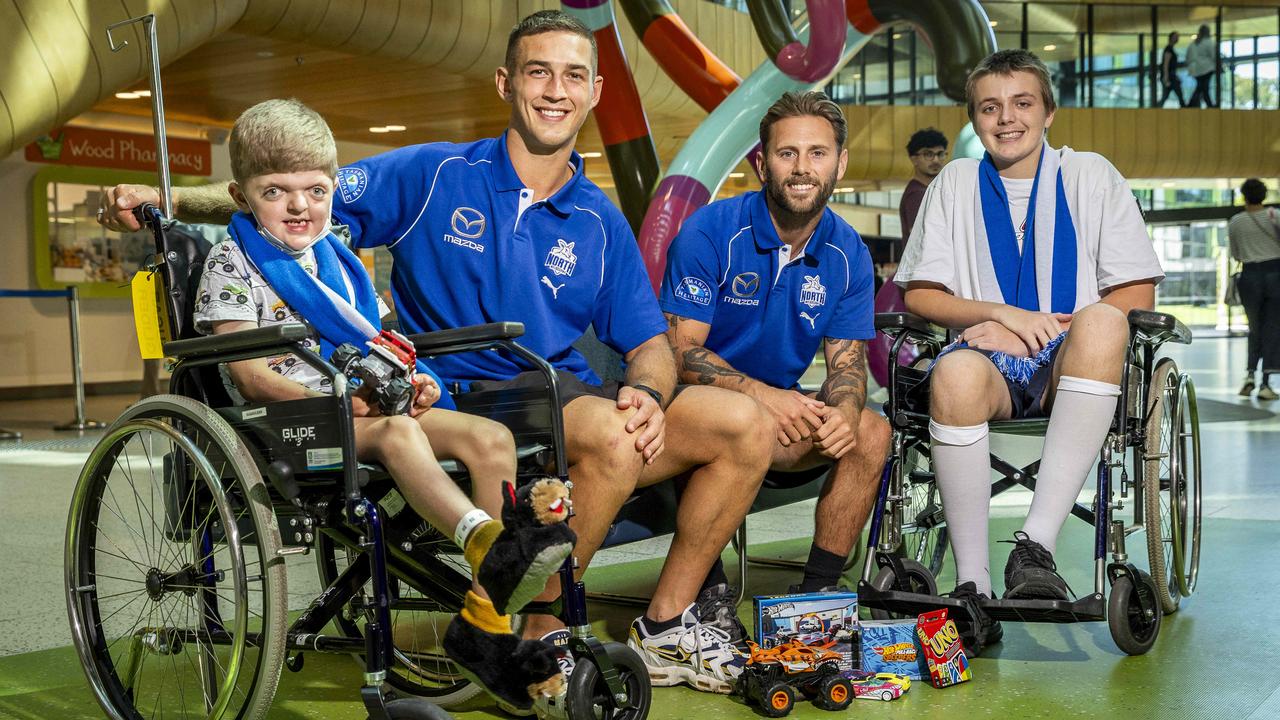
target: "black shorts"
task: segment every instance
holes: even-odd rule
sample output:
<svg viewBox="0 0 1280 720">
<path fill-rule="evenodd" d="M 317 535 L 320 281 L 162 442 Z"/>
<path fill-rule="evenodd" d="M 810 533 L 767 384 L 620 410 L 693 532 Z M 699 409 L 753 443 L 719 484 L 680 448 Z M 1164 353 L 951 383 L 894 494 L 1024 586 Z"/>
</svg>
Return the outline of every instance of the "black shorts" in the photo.
<svg viewBox="0 0 1280 720">
<path fill-rule="evenodd" d="M 1039 368 L 1033 373 L 1025 387 L 1014 381 L 1002 373 L 1010 398 L 1012 410 L 1011 419 L 1027 419 L 1044 417 L 1043 402 L 1062 346 L 1058 345 L 1051 353 L 1052 357 L 1049 363 Z M 990 358 L 994 351 L 966 348 Z"/>
<path fill-rule="evenodd" d="M 605 381 L 602 385 L 596 385 L 585 382 L 573 374 L 566 371 L 556 370 L 557 376 L 561 410 L 577 397 L 588 396 L 598 397 L 610 400 L 616 400 L 620 389 L 624 384 L 616 380 Z M 494 380 L 472 381 L 469 390 L 475 392 L 519 388 L 546 388 L 546 379 L 542 372 L 536 370 L 522 372 L 507 380 Z M 685 389 L 688 385 L 676 385 L 668 404 Z"/>
<path fill-rule="evenodd" d="M 1043 401 L 1053 374 L 1053 370 L 1060 355 L 1061 343 L 1050 352 L 1050 362 L 1036 369 L 1024 387 L 1001 371 L 1010 398 L 1012 413 L 1010 419 L 1028 419 L 1045 417 Z M 922 379 L 915 385 L 906 391 L 905 404 L 907 409 L 928 414 L 932 366 Z M 983 355 L 990 360 L 995 351 L 965 347 L 963 348 Z"/>
</svg>

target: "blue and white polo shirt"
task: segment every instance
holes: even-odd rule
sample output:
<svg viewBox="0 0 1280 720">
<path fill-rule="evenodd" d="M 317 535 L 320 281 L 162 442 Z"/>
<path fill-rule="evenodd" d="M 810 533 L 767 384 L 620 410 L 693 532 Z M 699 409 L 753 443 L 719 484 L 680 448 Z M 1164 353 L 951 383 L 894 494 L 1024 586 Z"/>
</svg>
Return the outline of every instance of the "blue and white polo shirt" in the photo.
<svg viewBox="0 0 1280 720">
<path fill-rule="evenodd" d="M 686 221 L 668 251 L 660 304 L 663 311 L 712 325 L 705 345 L 739 371 L 781 389 L 794 387 L 813 360 L 823 338 L 866 340 L 874 338 L 873 269 L 868 250 L 853 228 L 827 208 L 800 256 L 783 262 L 784 247 L 774 227 L 763 192 L 753 192 L 714 203 L 697 211 Z"/>
<path fill-rule="evenodd" d="M 468 144 L 432 143 L 393 150 L 340 169 L 333 212 L 337 222 L 349 224 L 357 247 L 387 246 L 393 256 L 392 289 L 401 324 L 409 334 L 500 321 L 522 321 L 526 333 L 518 342 L 587 382 L 601 382 L 572 344 L 592 325 L 600 339 L 620 353 L 628 352 L 667 329 L 646 275 L 634 236 L 621 213 L 600 189 L 584 176 L 580 155 L 572 154 L 573 178 L 550 197 L 537 203 L 510 163 L 505 135 Z M 486 352 L 440 356 L 430 362 L 447 383 L 508 379 L 530 367 L 508 353 Z"/>
</svg>

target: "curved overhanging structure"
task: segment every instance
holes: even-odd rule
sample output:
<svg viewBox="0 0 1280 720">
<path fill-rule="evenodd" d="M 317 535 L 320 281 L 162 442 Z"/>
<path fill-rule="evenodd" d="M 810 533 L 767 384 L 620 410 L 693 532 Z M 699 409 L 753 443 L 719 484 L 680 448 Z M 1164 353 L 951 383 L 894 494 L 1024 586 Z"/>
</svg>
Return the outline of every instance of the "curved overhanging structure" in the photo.
<svg viewBox="0 0 1280 720">
<path fill-rule="evenodd" d="M 120 89 L 138 86 L 147 73 L 139 25 L 123 29 L 130 45 L 116 55 L 109 51 L 104 29 L 109 24 L 148 12 L 156 14 L 162 63 L 168 65 L 227 32 L 291 42 L 401 65 L 484 84 L 502 59 L 506 35 L 519 16 L 538 9 L 560 7 L 557 1 L 461 0 L 147 0 L 39 2 L 0 0 L 0 23 L 10 29 L 0 65 L 0 155 L 8 155 L 49 130 L 85 112 Z M 1063 108 L 1050 135 L 1051 142 L 1104 153 L 1129 178 L 1273 176 L 1280 165 L 1280 111 L 1081 109 Z M 903 180 L 911 174 L 903 147 L 913 130 L 932 124 L 952 136 L 966 120 L 963 107 L 850 106 L 849 181 Z M 706 113 L 664 73 L 637 38 L 628 21 L 619 16 L 618 29 L 661 156 L 669 158 Z M 699 0 L 675 0 L 672 4 L 693 33 L 738 73 L 745 73 L 766 59 L 748 16 Z M 443 108 L 446 114 L 463 115 L 477 112 L 464 102 Z M 498 102 L 486 94 L 483 105 L 491 115 Z M 219 82 L 238 82 L 230 70 Z M 316 75 L 315 83 L 331 82 L 330 76 Z M 168 103 L 176 116 L 178 97 Z M 288 94 L 284 83 L 274 92 Z M 234 115 L 217 120 L 225 125 Z"/>
<path fill-rule="evenodd" d="M 507 35 L 519 18 L 533 11 L 561 7 L 556 0 L 314 0 L 287 2 L 276 0 L 74 0 L 36 3 L 0 0 L 0 23 L 11 28 L 0 67 L 0 155 L 6 155 L 125 88 L 137 86 L 146 75 L 147 63 L 138 25 L 124 29 L 130 45 L 117 54 L 109 50 L 104 30 L 111 23 L 149 13 L 155 14 L 162 65 L 168 65 L 227 31 L 312 46 L 316 49 L 372 58 L 491 84 L 494 70 L 502 62 Z M 734 67 L 752 67 L 764 59 L 747 16 L 700 0 L 676 0 L 688 24 Z M 656 117 L 699 119 L 703 111 L 673 83 L 647 53 L 627 24 L 620 27 L 624 50 L 631 59 L 635 82 L 649 113 Z M 447 113 L 468 113 L 466 106 L 443 108 Z M 331 76 L 318 75 L 314 83 L 334 82 Z M 231 73 L 218 81 L 237 82 Z"/>
</svg>

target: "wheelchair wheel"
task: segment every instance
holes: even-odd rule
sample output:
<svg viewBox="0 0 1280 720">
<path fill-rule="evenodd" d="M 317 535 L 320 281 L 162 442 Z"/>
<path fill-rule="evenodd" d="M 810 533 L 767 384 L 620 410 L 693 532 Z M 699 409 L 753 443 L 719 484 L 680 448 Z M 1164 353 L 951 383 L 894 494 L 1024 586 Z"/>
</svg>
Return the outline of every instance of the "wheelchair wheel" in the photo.
<svg viewBox="0 0 1280 720">
<path fill-rule="evenodd" d="M 1117 578 L 1111 588 L 1111 594 L 1108 600 L 1107 620 L 1113 639 L 1121 650 L 1130 655 L 1142 655 L 1149 651 L 1157 638 L 1161 625 L 1163 613 L 1157 607 L 1153 613 L 1143 613 L 1138 597 L 1139 588 L 1135 580 L 1143 585 L 1148 592 L 1154 594 L 1158 592 L 1152 577 L 1140 570 L 1137 578 L 1127 575 Z"/>
<path fill-rule="evenodd" d="M 898 579 L 892 566 L 882 567 L 872 580 L 872 585 L 876 590 L 886 591 L 896 588 L 919 594 L 938 595 L 935 576 L 923 565 L 908 558 L 902 558 L 902 564 L 907 577 Z M 910 618 L 915 615 L 895 613 L 877 608 L 871 608 L 872 619 L 880 620 Z"/>
<path fill-rule="evenodd" d="M 650 708 L 652 692 L 648 670 L 637 653 L 625 645 L 615 642 L 605 642 L 604 646 L 609 659 L 619 674 L 623 686 L 632 706 L 625 709 L 619 709 L 609 692 L 597 666 L 584 656 L 576 658 L 576 666 L 569 678 L 566 696 L 567 716 L 569 720 L 645 720 Z"/>
<path fill-rule="evenodd" d="M 1201 477 L 1198 415 L 1194 386 L 1188 375 L 1179 373 L 1175 363 L 1167 358 L 1159 361 L 1153 374 L 1147 417 L 1143 480 L 1144 519 L 1151 572 L 1163 612 L 1172 613 L 1178 609 L 1180 598 L 1191 594 L 1197 581 L 1200 550 L 1201 504 Z"/>
<path fill-rule="evenodd" d="M 285 570 L 276 520 L 261 476 L 243 443 L 219 415 L 206 406 L 181 396 L 160 395 L 131 406 L 109 429 L 91 453 L 74 490 L 67 528 L 64 563 L 68 611 L 74 643 L 91 688 L 107 715 L 113 718 L 193 718 L 253 720 L 264 717 L 275 693 L 285 649 L 286 615 Z"/>
<path fill-rule="evenodd" d="M 391 592 L 391 615 L 395 662 L 387 668 L 387 682 L 397 690 L 428 699 L 443 708 L 453 708 L 483 693 L 483 688 L 465 677 L 456 664 L 444 654 L 442 643 L 448 625 L 461 607 L 461 601 L 439 600 L 424 578 L 409 578 L 389 567 Z M 426 538 L 417 541 L 415 553 L 431 555 L 441 573 L 454 572 L 463 592 L 469 587 L 471 571 L 461 553 L 432 529 Z M 322 533 L 317 537 L 316 556 L 321 583 L 327 586 L 352 562 L 368 562 L 360 553 L 335 541 L 328 534 Z M 346 637 L 362 638 L 362 613 L 347 611 L 335 618 L 335 624 Z M 371 598 L 371 585 L 367 582 L 362 593 Z M 364 666 L 363 655 L 355 655 L 356 662 Z"/>
<path fill-rule="evenodd" d="M 929 468 L 927 455 L 912 449 L 907 451 L 907 461 L 900 466 L 905 474 L 903 486 L 906 490 L 903 519 L 901 556 L 919 562 L 935 577 L 941 573 L 949 540 L 948 530 L 942 515 L 940 496 Z"/>
</svg>

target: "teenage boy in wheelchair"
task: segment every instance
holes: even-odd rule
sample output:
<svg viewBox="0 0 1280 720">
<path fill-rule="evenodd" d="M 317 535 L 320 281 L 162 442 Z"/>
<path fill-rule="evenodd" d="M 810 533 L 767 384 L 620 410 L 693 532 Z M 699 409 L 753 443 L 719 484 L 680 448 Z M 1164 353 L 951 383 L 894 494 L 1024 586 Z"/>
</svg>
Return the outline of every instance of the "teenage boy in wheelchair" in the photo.
<svg viewBox="0 0 1280 720">
<path fill-rule="evenodd" d="M 383 464 L 413 510 L 461 548 L 476 580 L 442 642 L 446 653 L 495 697 L 521 708 L 529 708 L 538 694 L 557 695 L 564 683 L 553 646 L 541 640 L 522 640 L 512 633 L 509 615 L 528 603 L 571 552 L 575 536 L 563 522 L 569 513 L 563 504 L 543 525 L 532 514 L 512 513 L 506 517 L 522 519 L 506 528 L 500 520 L 505 484 L 515 479 L 515 445 L 509 430 L 494 421 L 453 411 L 453 403 L 429 370 L 414 375 L 414 398 L 406 414 L 383 415 L 366 382 L 353 395 L 355 442 L 359 460 Z M 335 347 L 347 342 L 361 347 L 379 334 L 380 318 L 388 312 L 354 254 L 330 232 L 331 204 L 337 166 L 336 148 L 329 128 L 318 114 L 295 100 L 270 100 L 246 109 L 233 126 L 229 146 L 234 179 L 228 190 L 240 209 L 228 228 L 231 237 L 214 246 L 201 279 L 194 317 L 199 332 L 217 335 L 288 322 L 308 322 L 316 331 L 304 346 L 328 359 Z M 287 357 L 244 360 L 227 364 L 233 393 L 255 404 L 333 393 L 332 383 L 305 362 L 286 362 Z M 469 469 L 476 506 L 439 465 L 438 458 L 458 459 Z"/>
<path fill-rule="evenodd" d="M 994 597 L 987 552 L 990 494 L 988 421 L 1049 416 L 1035 498 L 1004 568 L 1004 598 L 1067 600 L 1068 590 L 1054 563 L 1055 542 L 1105 438 L 1116 409 L 1129 334 L 1127 312 L 1154 306 L 1154 285 L 1164 278 L 1138 207 L 1123 176 L 1100 155 L 1049 146 L 1044 137 L 1054 118 L 1055 102 L 1048 71 L 1038 57 L 1024 50 L 1004 50 L 989 56 L 970 74 L 966 89 L 968 114 L 987 152 L 982 160 L 960 159 L 948 164 L 928 190 L 896 276 L 910 311 L 960 334 L 931 367 L 928 380 L 931 453 L 957 568 L 957 586 L 950 596 L 967 601 L 973 621 L 960 622 L 967 646 L 975 652 L 1001 638 L 1002 628 L 977 605 L 977 599 Z"/>
</svg>

